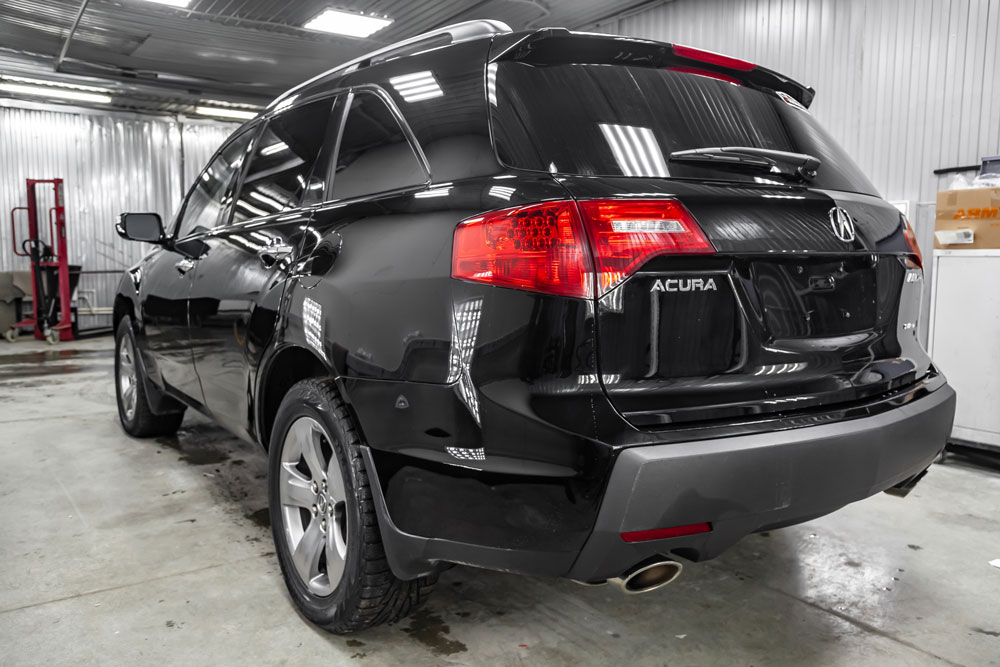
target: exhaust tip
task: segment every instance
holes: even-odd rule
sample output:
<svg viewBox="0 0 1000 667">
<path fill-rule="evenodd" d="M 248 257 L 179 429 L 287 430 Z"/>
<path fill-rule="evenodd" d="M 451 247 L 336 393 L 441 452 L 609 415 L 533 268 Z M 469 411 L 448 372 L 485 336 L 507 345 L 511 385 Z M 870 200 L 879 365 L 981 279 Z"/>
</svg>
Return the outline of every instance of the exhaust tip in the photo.
<svg viewBox="0 0 1000 667">
<path fill-rule="evenodd" d="M 663 559 L 639 567 L 622 576 L 612 580 L 627 594 L 637 594 L 649 592 L 665 586 L 677 579 L 683 569 L 682 564 L 674 560 Z"/>
</svg>

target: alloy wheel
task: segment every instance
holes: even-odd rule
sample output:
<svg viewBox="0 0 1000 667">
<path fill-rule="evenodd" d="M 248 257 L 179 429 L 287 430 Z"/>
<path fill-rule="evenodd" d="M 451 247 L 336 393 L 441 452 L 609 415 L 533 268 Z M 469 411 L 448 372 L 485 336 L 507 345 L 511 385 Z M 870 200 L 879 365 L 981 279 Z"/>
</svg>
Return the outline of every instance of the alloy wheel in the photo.
<svg viewBox="0 0 1000 667">
<path fill-rule="evenodd" d="M 137 403 L 137 392 L 136 388 L 137 378 L 135 359 L 135 352 L 131 337 L 126 335 L 122 339 L 119 347 L 118 382 L 119 393 L 126 421 L 131 422 L 135 415 Z"/>
<path fill-rule="evenodd" d="M 330 437 L 320 423 L 311 417 L 300 417 L 292 423 L 285 436 L 282 446 L 279 480 L 282 527 L 296 573 L 312 594 L 324 597 L 333 593 L 342 578 L 347 551 L 346 497 L 341 467 Z"/>
</svg>

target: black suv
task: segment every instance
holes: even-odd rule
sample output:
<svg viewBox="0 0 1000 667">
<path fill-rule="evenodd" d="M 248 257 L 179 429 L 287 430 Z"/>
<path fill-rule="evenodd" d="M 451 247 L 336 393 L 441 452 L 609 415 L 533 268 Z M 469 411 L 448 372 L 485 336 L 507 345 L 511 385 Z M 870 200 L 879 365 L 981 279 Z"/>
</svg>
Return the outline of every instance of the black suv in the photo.
<svg viewBox="0 0 1000 667">
<path fill-rule="evenodd" d="M 125 274 L 114 306 L 118 405 L 124 430 L 136 437 L 175 432 L 188 406 L 268 449 L 270 514 L 277 555 L 292 598 L 310 620 L 337 633 L 400 618 L 421 601 L 442 569 L 454 563 L 595 583 L 614 581 L 629 593 L 650 590 L 676 578 L 684 562 L 711 559 L 748 534 L 803 522 L 885 489 L 906 493 L 942 447 L 952 424 L 955 395 L 916 339 L 923 270 L 912 230 L 808 112 L 813 90 L 749 62 L 678 45 L 553 29 L 516 33 L 493 21 L 463 23 L 365 56 L 290 90 L 231 136 L 200 174 L 168 231 L 155 214 L 123 214 L 120 234 L 159 246 Z"/>
</svg>

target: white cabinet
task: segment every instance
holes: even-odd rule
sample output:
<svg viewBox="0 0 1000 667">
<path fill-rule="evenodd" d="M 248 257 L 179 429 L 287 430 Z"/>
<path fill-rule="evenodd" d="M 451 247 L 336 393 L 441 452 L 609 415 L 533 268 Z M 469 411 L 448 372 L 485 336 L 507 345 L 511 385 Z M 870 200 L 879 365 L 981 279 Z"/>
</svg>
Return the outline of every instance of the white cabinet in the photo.
<svg viewBox="0 0 1000 667">
<path fill-rule="evenodd" d="M 952 437 L 977 443 L 1000 446 L 1000 250 L 934 250 L 929 350 L 935 364 L 944 374 L 957 393 L 957 406 Z"/>
</svg>

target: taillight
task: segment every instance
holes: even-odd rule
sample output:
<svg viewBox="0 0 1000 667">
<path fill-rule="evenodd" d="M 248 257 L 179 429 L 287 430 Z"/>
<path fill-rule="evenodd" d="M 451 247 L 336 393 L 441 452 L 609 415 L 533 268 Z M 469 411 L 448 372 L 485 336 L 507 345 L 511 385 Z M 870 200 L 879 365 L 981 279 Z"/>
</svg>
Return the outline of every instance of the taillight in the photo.
<svg viewBox="0 0 1000 667">
<path fill-rule="evenodd" d="M 593 293 L 592 264 L 574 201 L 557 201 L 492 212 L 463 221 L 455 229 L 451 277 L 495 285 L 573 297 L 591 297 Z"/>
<path fill-rule="evenodd" d="M 756 65 L 752 63 L 713 52 L 675 44 L 672 48 L 674 55 L 691 60 L 739 71 L 751 71 L 756 69 Z"/>
<path fill-rule="evenodd" d="M 557 201 L 496 211 L 465 220 L 455 230 L 451 277 L 477 282 L 565 296 L 585 298 L 592 297 L 595 269 L 597 273 L 598 296 L 603 295 L 624 281 L 652 257 L 665 254 L 710 254 L 716 251 L 686 209 L 677 201 L 665 199 L 609 200 Z"/>
<path fill-rule="evenodd" d="M 918 245 L 915 233 L 909 222 L 904 218 L 905 225 L 904 230 L 904 236 L 913 257 L 914 262 L 922 269 L 922 254 Z"/>
<path fill-rule="evenodd" d="M 666 254 L 713 254 L 715 250 L 692 217 L 681 204 L 673 200 L 651 199 L 647 200 L 591 200 L 579 202 L 589 237 L 598 275 L 599 295 L 605 294 L 623 281 L 654 256 Z"/>
</svg>

